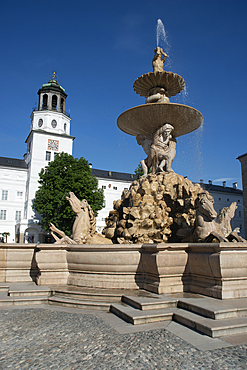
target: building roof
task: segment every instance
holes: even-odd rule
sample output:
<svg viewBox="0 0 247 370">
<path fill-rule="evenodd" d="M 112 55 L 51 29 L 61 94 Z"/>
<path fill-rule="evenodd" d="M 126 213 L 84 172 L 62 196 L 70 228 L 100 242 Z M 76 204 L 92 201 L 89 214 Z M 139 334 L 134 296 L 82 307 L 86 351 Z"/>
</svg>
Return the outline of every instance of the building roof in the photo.
<svg viewBox="0 0 247 370">
<path fill-rule="evenodd" d="M 25 161 L 26 160 L 18 159 L 14 158 L 0 157 L 0 166 L 9 167 L 14 167 L 27 169 L 27 165 Z"/>
<path fill-rule="evenodd" d="M 136 175 L 127 173 L 117 172 L 103 170 L 97 169 L 92 169 L 92 174 L 98 178 L 102 178 L 116 180 L 132 181 L 136 180 Z"/>
<path fill-rule="evenodd" d="M 239 159 L 247 155 L 247 153 L 246 153 L 242 155 L 241 155 L 235 159 L 241 160 Z"/>
<path fill-rule="evenodd" d="M 232 187 L 225 187 L 221 185 L 217 185 L 209 184 L 200 183 L 200 184 L 203 189 L 208 191 L 223 192 L 227 193 L 238 194 L 242 195 L 243 194 L 243 190 L 234 188 Z"/>
</svg>

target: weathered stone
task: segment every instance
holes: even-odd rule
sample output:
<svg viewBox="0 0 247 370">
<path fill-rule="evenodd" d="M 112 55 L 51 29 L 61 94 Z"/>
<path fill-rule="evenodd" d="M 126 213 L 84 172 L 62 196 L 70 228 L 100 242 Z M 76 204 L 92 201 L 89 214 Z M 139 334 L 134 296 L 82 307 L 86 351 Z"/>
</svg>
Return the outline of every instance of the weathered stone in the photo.
<svg viewBox="0 0 247 370">
<path fill-rule="evenodd" d="M 144 228 L 151 228 L 153 225 L 153 221 L 149 219 L 146 219 L 142 222 L 141 227 Z"/>
<path fill-rule="evenodd" d="M 123 219 L 118 222 L 118 226 L 123 228 L 124 229 L 126 225 L 126 220 Z"/>
<path fill-rule="evenodd" d="M 114 207 L 117 211 L 119 209 L 122 203 L 122 200 L 118 199 L 120 200 L 114 201 Z"/>
<path fill-rule="evenodd" d="M 138 207 L 140 204 L 141 198 L 141 194 L 139 193 L 135 193 L 132 198 L 132 201 L 133 207 Z"/>
<path fill-rule="evenodd" d="M 126 243 L 155 242 L 159 242 L 170 241 L 179 242 L 180 240 L 176 234 L 178 229 L 191 228 L 195 219 L 195 200 L 197 196 L 202 190 L 199 184 L 193 185 L 193 183 L 179 175 L 172 172 L 164 172 L 157 174 L 149 174 L 134 182 L 129 191 L 122 193 L 122 202 L 118 210 L 119 216 L 117 223 L 115 218 L 117 213 L 111 213 L 107 219 L 106 224 L 106 228 L 112 228 L 112 225 L 116 222 L 116 228 L 120 228 L 120 230 L 114 233 L 113 242 L 123 242 L 123 238 Z"/>
<path fill-rule="evenodd" d="M 106 233 L 105 234 L 106 238 L 112 239 L 114 236 L 115 232 L 115 228 L 107 228 Z"/>
<path fill-rule="evenodd" d="M 122 236 L 124 229 L 122 227 L 118 227 L 117 230 L 117 234 L 118 238 L 120 236 Z"/>
<path fill-rule="evenodd" d="M 140 219 L 140 213 L 138 208 L 133 207 L 130 212 L 129 215 L 130 218 L 134 220 L 135 219 Z"/>
</svg>

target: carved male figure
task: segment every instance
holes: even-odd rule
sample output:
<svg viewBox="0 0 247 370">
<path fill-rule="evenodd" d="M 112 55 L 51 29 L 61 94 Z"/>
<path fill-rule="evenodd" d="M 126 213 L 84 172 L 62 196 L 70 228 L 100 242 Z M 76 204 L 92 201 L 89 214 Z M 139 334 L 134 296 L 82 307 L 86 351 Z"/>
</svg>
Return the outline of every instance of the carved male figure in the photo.
<svg viewBox="0 0 247 370">
<path fill-rule="evenodd" d="M 155 54 L 152 62 L 153 70 L 153 72 L 161 72 L 163 71 L 163 67 L 167 57 L 167 54 L 162 51 L 164 50 L 160 47 L 157 47 L 154 51 Z M 163 55 L 163 59 L 161 59 L 162 57 Z"/>
<path fill-rule="evenodd" d="M 151 151 L 152 173 L 159 172 L 173 172 L 171 165 L 175 157 L 176 153 L 176 139 L 172 135 L 173 126 L 167 123 L 157 129 L 154 134 L 152 143 L 151 147 Z"/>
</svg>

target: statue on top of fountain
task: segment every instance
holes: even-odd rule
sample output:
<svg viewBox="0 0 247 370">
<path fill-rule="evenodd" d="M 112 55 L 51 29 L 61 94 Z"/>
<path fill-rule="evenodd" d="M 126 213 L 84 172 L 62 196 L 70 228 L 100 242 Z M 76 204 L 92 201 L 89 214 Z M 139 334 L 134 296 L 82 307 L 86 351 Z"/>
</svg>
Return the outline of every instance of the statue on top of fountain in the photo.
<svg viewBox="0 0 247 370">
<path fill-rule="evenodd" d="M 174 172 L 171 167 L 171 165 L 175 157 L 176 153 L 176 139 L 172 136 L 173 126 L 167 123 L 158 128 L 154 133 L 151 139 L 145 135 L 139 134 L 136 137 L 137 143 L 142 146 L 144 150 L 148 157 L 140 162 L 142 167 L 143 172 L 143 176 L 147 176 L 152 167 L 152 174 L 163 172 Z"/>
<path fill-rule="evenodd" d="M 165 63 L 167 56 L 167 55 L 163 50 L 161 47 L 157 47 L 154 51 L 155 54 L 152 62 L 153 70 L 154 74 L 156 72 L 163 72 L 164 63 Z M 163 55 L 163 59 L 162 57 Z"/>
<path fill-rule="evenodd" d="M 170 102 L 167 91 L 164 87 L 160 86 L 155 86 L 149 90 L 147 98 L 145 103 L 168 103 Z M 165 73 L 163 69 L 167 56 L 168 55 L 162 51 L 164 50 L 160 47 L 157 47 L 154 51 L 155 54 L 152 63 L 153 69 L 153 73 L 157 73 L 162 72 L 160 73 Z M 161 59 L 162 57 L 163 55 L 163 59 Z"/>
</svg>

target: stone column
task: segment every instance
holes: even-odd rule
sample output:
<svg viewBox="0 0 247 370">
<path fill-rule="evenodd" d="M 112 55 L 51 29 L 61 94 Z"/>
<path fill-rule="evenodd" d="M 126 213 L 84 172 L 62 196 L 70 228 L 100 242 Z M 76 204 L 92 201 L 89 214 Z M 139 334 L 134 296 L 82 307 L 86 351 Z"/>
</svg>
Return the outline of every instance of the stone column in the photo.
<svg viewBox="0 0 247 370">
<path fill-rule="evenodd" d="M 245 240 L 247 236 L 247 153 L 244 153 L 246 154 L 240 156 L 237 158 L 240 162 L 241 163 L 242 177 L 243 195 L 244 216 L 245 228 Z"/>
</svg>

